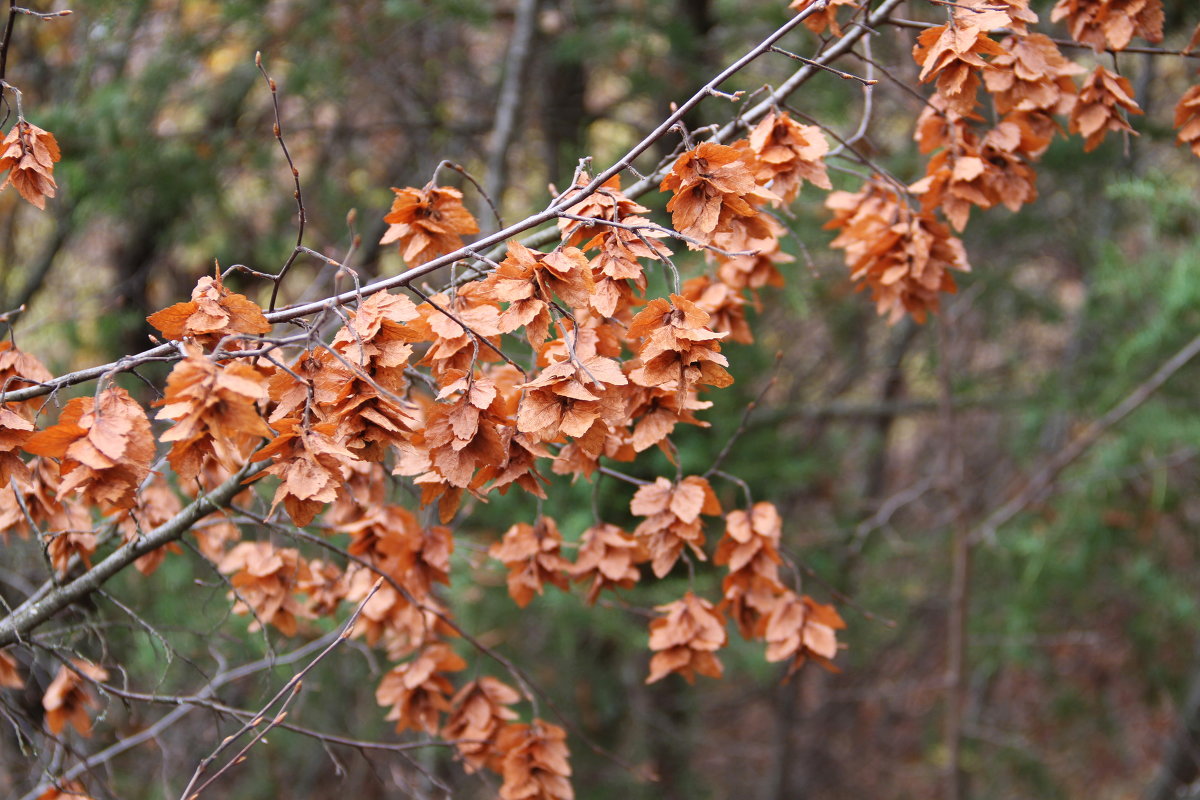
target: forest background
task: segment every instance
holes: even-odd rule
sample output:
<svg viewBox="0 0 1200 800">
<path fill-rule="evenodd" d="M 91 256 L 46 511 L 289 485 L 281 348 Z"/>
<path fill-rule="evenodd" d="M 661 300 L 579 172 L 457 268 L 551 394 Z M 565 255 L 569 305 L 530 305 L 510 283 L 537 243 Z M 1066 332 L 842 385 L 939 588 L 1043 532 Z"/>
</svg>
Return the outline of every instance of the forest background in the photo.
<svg viewBox="0 0 1200 800">
<path fill-rule="evenodd" d="M 887 320 L 848 278 L 820 191 L 807 185 L 784 217 L 785 286 L 762 288 L 751 316 L 755 342 L 723 344 L 736 383 L 710 396 L 709 429 L 681 428 L 674 437 L 684 474 L 703 471 L 715 461 L 777 507 L 795 584 L 845 617 L 836 674 L 809 665 L 783 683 L 784 667 L 763 661 L 761 643 L 730 640 L 722 680 L 669 678 L 647 686 L 647 614 L 690 589 L 716 598 L 721 576 L 708 567 L 588 608 L 578 591 L 549 590 L 522 611 L 504 593 L 505 572 L 486 552 L 514 522 L 551 515 L 570 541 L 592 522 L 593 512 L 627 523 L 629 493 L 558 479 L 544 504 L 518 492 L 471 505 L 457 526 L 454 581 L 443 594 L 461 626 L 520 666 L 569 719 L 574 788 L 578 798 L 890 798 L 939 796 L 951 767 L 958 794 L 973 797 L 1166 797 L 1198 776 L 1179 728 L 1200 708 L 1199 421 L 1195 365 L 1140 398 L 1137 391 L 1200 333 L 1200 160 L 1175 142 L 1174 105 L 1196 78 L 1196 59 L 1133 51 L 1116 57 L 1063 47 L 1080 64 L 1116 66 L 1134 87 L 1137 136 L 1114 135 L 1086 154 L 1078 136 L 1056 140 L 1038 164 L 1038 199 L 1018 212 L 976 209 L 961 236 L 973 269 L 930 321 Z M 364 283 L 404 268 L 395 247 L 381 245 L 394 187 L 423 186 L 443 158 L 464 165 L 511 221 L 543 207 L 588 154 L 598 169 L 614 161 L 693 91 L 794 14 L 781 0 L 321 2 L 93 1 L 63 20 L 19 20 L 6 76 L 22 87 L 26 116 L 59 140 L 58 194 L 38 213 L 10 189 L 0 193 L 0 309 L 16 309 L 14 340 L 57 375 L 146 349 L 150 314 L 186 298 L 214 261 L 275 271 L 297 239 L 292 181 L 272 130 L 276 111 L 253 56 L 257 53 L 278 85 L 279 118 L 303 186 L 308 247 L 343 255 L 358 234 L 352 265 Z M 229 613 L 225 584 L 197 569 L 191 552 L 170 556 L 150 579 L 128 570 L 53 635 L 122 666 L 135 684 L 179 692 L 213 660 L 248 663 L 297 646 L 273 632 L 274 648 Z M 339 748 L 277 729 L 218 785 L 225 798 L 327 795 L 493 797 L 497 778 L 464 774 L 445 747 L 394 753 Z M 789 106 L 848 138 L 866 120 L 857 149 L 910 184 L 924 169 L 912 132 L 923 102 L 912 27 L 885 25 L 869 38 L 871 63 L 847 56 L 837 66 L 875 79 L 867 118 L 862 84 L 822 72 L 791 96 Z M 173 797 L 228 728 L 200 709 L 83 779 L 96 797 Z M 373 691 L 388 664 L 355 640 L 308 675 L 290 718 L 365 740 L 396 740 Z M 20 797 L 72 759 L 139 730 L 163 711 L 107 698 L 93 737 L 31 752 L 8 722 L 0 727 L 0 795 Z M 0 559 L 0 594 L 18 601 L 42 566 L 40 551 L 12 539 Z M 329 295 L 335 269 L 302 257 L 281 291 L 280 305 Z M 233 704 L 257 708 L 296 668 L 282 663 L 222 693 Z M 725 91 L 782 83 L 797 64 L 771 53 L 741 72 Z M 1180 52 L 1200 19 L 1187 3 L 1168 3 L 1160 50 Z M 24 663 L 24 707 L 35 715 L 59 665 L 43 656 Z M 960 698 L 946 684 L 956 609 L 967 622 Z M 693 131 L 729 119 L 729 99 L 712 96 L 686 118 Z M 911 0 L 894 17 L 940 24 L 947 9 Z M 447 171 L 482 224 L 493 214 L 472 185 Z M 227 283 L 267 307 L 271 286 L 234 274 Z M 848 160 L 849 171 L 829 170 L 835 188 L 858 190 L 865 168 Z M 781 46 L 811 54 L 822 38 L 800 27 Z M 1141 406 L 1099 431 L 1090 426 L 1132 396 Z M 704 273 L 704 257 L 677 247 L 684 279 Z M 521 77 L 506 132 L 503 87 L 515 70 Z M 676 469 L 661 455 L 634 474 L 648 480 Z M 970 569 L 955 568 L 964 529 L 973 533 Z M 1095 432 L 1059 475 L 1055 459 Z M 145 403 L 155 399 L 143 383 L 119 381 Z M 718 489 L 727 509 L 742 501 L 736 485 Z M 656 145 L 651 164 L 680 143 L 673 135 Z M 169 366 L 150 365 L 142 374 L 161 385 Z M 665 196 L 641 198 L 664 222 Z M 958 703 L 957 730 L 947 738 L 947 708 Z M 107 597 L 137 611 L 136 622 L 114 610 Z M 300 641 L 332 629 L 305 623 Z M 1054 3 L 1032 3 L 1046 23 Z"/>
</svg>

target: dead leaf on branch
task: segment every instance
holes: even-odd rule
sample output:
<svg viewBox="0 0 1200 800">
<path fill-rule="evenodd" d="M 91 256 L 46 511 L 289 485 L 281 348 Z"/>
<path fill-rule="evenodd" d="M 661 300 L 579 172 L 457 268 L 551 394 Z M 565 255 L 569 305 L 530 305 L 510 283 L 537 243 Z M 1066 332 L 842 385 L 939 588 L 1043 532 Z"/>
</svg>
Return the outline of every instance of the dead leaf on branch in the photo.
<svg viewBox="0 0 1200 800">
<path fill-rule="evenodd" d="M 569 568 L 573 581 L 593 580 L 585 600 L 588 605 L 593 605 L 602 590 L 612 587 L 631 588 L 638 581 L 640 574 L 637 565 L 647 560 L 649 556 L 644 547 L 636 538 L 615 525 L 607 523 L 597 523 L 583 532 L 575 563 Z"/>
<path fill-rule="evenodd" d="M 1006 13 L 978 14 L 964 10 L 955 12 L 950 22 L 921 32 L 913 49 L 914 62 L 923 67 L 918 78 L 923 83 L 936 80 L 937 93 L 945 98 L 948 109 L 962 115 L 970 114 L 975 105 L 981 70 L 990 69 L 989 62 L 982 57 L 1004 55 L 1004 49 L 986 35 L 987 31 L 1007 25 L 1010 19 Z"/>
<path fill-rule="evenodd" d="M 98 707 L 99 703 L 88 681 L 105 681 L 108 677 L 107 671 L 95 664 L 79 659 L 72 659 L 71 666 L 61 665 L 53 680 L 44 693 L 42 701 L 47 726 L 52 734 L 59 735 L 68 723 L 81 735 L 87 737 L 91 735 L 92 722 L 87 709 Z"/>
<path fill-rule="evenodd" d="M 258 453 L 260 458 L 273 457 L 275 463 L 265 468 L 261 474 L 270 474 L 281 478 L 272 503 L 272 513 L 281 501 L 295 525 L 307 526 L 326 504 L 336 499 L 352 467 L 358 460 L 354 454 L 335 439 L 335 423 L 306 424 L 294 418 L 287 418 L 276 423 L 279 435 Z"/>
<path fill-rule="evenodd" d="M 567 208 L 566 213 L 574 216 L 614 222 L 624 222 L 630 218 L 639 219 L 651 210 L 624 195 L 620 187 L 620 175 L 614 175 L 589 196 Z M 605 225 L 601 222 L 591 223 L 560 216 L 557 223 L 564 246 L 578 246 L 582 243 L 590 242 L 583 246 L 585 250 L 594 246 L 595 237 L 603 236 L 615 229 L 611 226 Z M 579 189 L 589 183 L 592 178 L 585 172 L 581 172 L 574 187 L 568 190 L 563 198 L 568 200 L 579 193 Z"/>
<path fill-rule="evenodd" d="M 1189 146 L 1194 154 L 1200 157 L 1200 84 L 1189 88 L 1181 98 L 1176 106 L 1174 124 L 1178 130 L 1177 143 Z M 1198 36 L 1200 36 L 1200 27 L 1198 27 Z"/>
<path fill-rule="evenodd" d="M 842 30 L 837 21 L 837 6 L 861 7 L 858 0 L 831 0 L 825 7 L 810 14 L 804 21 L 804 25 L 817 34 L 821 34 L 827 29 L 835 36 L 841 38 Z M 817 0 L 792 0 L 788 7 L 798 13 L 805 10 L 814 4 Z"/>
<path fill-rule="evenodd" d="M 23 198 L 36 207 L 44 211 L 46 198 L 55 196 L 57 187 L 53 174 L 53 165 L 61 159 L 60 150 L 53 134 L 20 118 L 0 144 L 0 171 L 9 173 L 0 184 L 0 191 L 11 183 Z"/>
<path fill-rule="evenodd" d="M 86 793 L 85 787 L 79 781 L 63 781 L 60 786 L 52 786 L 38 796 L 37 800 L 93 800 L 92 795 Z"/>
<path fill-rule="evenodd" d="M 296 548 L 276 548 L 269 541 L 240 542 L 227 553 L 218 566 L 220 572 L 231 575 L 230 582 L 236 593 L 237 600 L 232 611 L 237 614 L 253 613 L 254 619 L 247 629 L 252 632 L 258 630 L 261 624 L 272 624 L 288 637 L 296 633 L 297 619 L 310 616 L 309 610 L 295 597 L 301 585 L 312 581 L 312 576 L 307 563 Z"/>
<path fill-rule="evenodd" d="M 696 597 L 690 590 L 682 599 L 656 608 L 663 614 L 650 623 L 650 649 L 655 652 L 650 663 L 650 673 L 644 683 L 653 683 L 673 672 L 681 674 L 689 683 L 694 683 L 695 673 L 719 679 L 723 674 L 723 667 L 714 653 L 726 645 L 727 640 L 724 621 L 709 601 Z"/>
<path fill-rule="evenodd" d="M 192 293 L 190 301 L 173 305 L 147 317 L 147 321 L 169 339 L 178 340 L 190 337 L 207 349 L 214 347 L 226 336 L 237 334 L 255 336 L 270 333 L 271 327 L 260 307 L 243 295 L 231 292 L 224 287 L 218 268 L 215 275 L 200 278 Z"/>
<path fill-rule="evenodd" d="M 755 165 L 750 151 L 706 141 L 682 154 L 660 184 L 660 191 L 670 191 L 674 194 L 665 209 L 672 214 L 673 229 L 685 236 L 698 241 L 700 245 L 688 241 L 689 249 L 697 249 L 702 245 L 711 243 L 715 234 L 729 230 L 733 220 L 740 218 L 756 218 L 759 212 L 756 206 L 778 200 L 777 194 L 759 186 L 755 178 Z"/>
<path fill-rule="evenodd" d="M 709 326 L 715 332 L 727 334 L 730 340 L 746 344 L 753 343 L 754 339 L 745 315 L 746 300 L 739 292 L 723 282 L 713 280 L 707 276 L 698 276 L 685 282 L 681 288 L 682 295 L 710 315 Z"/>
<path fill-rule="evenodd" d="M 534 596 L 543 594 L 543 585 L 548 582 L 566 592 L 567 586 L 566 574 L 571 568 L 571 563 L 561 556 L 562 537 L 554 520 L 542 515 L 533 526 L 526 523 L 515 523 L 505 534 L 502 541 L 494 544 L 489 549 L 489 556 L 502 562 L 508 571 L 508 589 L 510 595 L 519 607 L 524 608 L 531 602 Z"/>
<path fill-rule="evenodd" d="M 834 218 L 824 227 L 841 230 L 830 246 L 843 249 L 851 279 L 870 289 L 879 314 L 887 314 L 893 324 L 908 312 L 919 322 L 923 322 L 928 312 L 938 310 L 940 292 L 955 292 L 956 286 L 951 271 L 970 271 L 962 242 L 929 212 L 915 213 L 901 201 L 895 189 L 876 175 L 859 193 L 840 191 L 830 193 L 825 206 L 834 212 Z"/>
<path fill-rule="evenodd" d="M 447 645 L 439 642 L 425 648 L 410 662 L 396 666 L 383 677 L 376 691 L 376 700 L 380 706 L 390 707 L 385 719 L 396 722 L 397 733 L 409 729 L 422 731 L 435 736 L 440 728 L 441 715 L 451 710 L 450 697 L 454 689 L 448 678 L 440 673 L 465 669 L 468 664 Z"/>
<path fill-rule="evenodd" d="M 629 339 L 642 338 L 636 352 L 642 364 L 629 372 L 630 381 L 640 386 L 670 386 L 682 395 L 702 385 L 723 388 L 733 383 L 733 379 L 725 369 L 729 361 L 720 352 L 719 340 L 726 335 L 712 330 L 708 326 L 711 316 L 685 297 L 672 293 L 670 300 L 659 298 L 652 300 L 632 321 L 627 332 Z"/>
<path fill-rule="evenodd" d="M 130 542 L 140 535 L 166 523 L 182 510 L 182 504 L 163 476 L 156 474 L 138 494 L 136 506 L 123 514 L 117 523 L 125 542 Z M 177 542 L 170 542 L 135 559 L 134 566 L 142 575 L 150 575 L 160 566 L 168 552 L 177 553 L 182 552 Z"/>
<path fill-rule="evenodd" d="M 1084 152 L 1090 152 L 1100 145 L 1109 131 L 1119 131 L 1138 135 L 1128 121 L 1126 114 L 1143 114 L 1135 99 L 1132 87 L 1126 78 L 1110 71 L 1102 66 L 1098 66 L 1085 81 L 1070 117 L 1070 133 L 1081 133 L 1085 137 Z"/>
<path fill-rule="evenodd" d="M 1055 42 L 1043 34 L 1036 33 L 1025 36 L 1009 36 L 1001 42 L 1002 52 L 991 60 L 991 68 L 983 73 L 986 89 L 994 98 L 997 111 L 1003 114 L 1013 111 L 1039 111 L 1049 114 L 1068 115 L 1074 106 L 1077 90 L 1072 77 L 1086 72 L 1085 68 L 1064 57 Z"/>
<path fill-rule="evenodd" d="M 440 737 L 454 743 L 466 771 L 472 773 L 486 766 L 496 772 L 501 772 L 504 753 L 498 750 L 498 734 L 510 722 L 518 718 L 518 714 L 508 707 L 520 701 L 522 696 L 513 688 L 493 677 L 485 676 L 464 685 L 451 700 L 451 712 L 441 730 Z"/>
<path fill-rule="evenodd" d="M 437 187 L 431 183 L 420 189 L 412 187 L 391 189 L 396 194 L 389 212 L 383 219 L 389 226 L 379 243 L 383 245 L 397 242 L 404 261 L 412 267 L 456 250 L 463 246 L 462 236 L 479 233 L 478 224 L 474 217 L 463 205 L 461 191 L 451 187 Z"/>
<path fill-rule="evenodd" d="M 748 289 L 752 291 L 768 286 L 783 287 L 784 278 L 775 265 L 794 262 L 795 258 L 782 250 L 780 240 L 785 231 L 782 225 L 771 217 L 759 217 L 760 224 L 747 226 L 744 219 L 734 220 L 728 231 L 717 234 L 712 241 L 714 245 L 729 253 L 738 253 L 739 255 L 712 254 L 718 263 L 717 277 L 732 289 Z"/>
<path fill-rule="evenodd" d="M 366 601 L 353 632 L 354 637 L 361 637 L 372 647 L 382 644 L 389 658 L 397 660 L 411 656 L 414 652 L 443 638 L 457 636 L 455 631 L 446 621 L 450 612 L 432 596 L 425 597 L 416 606 L 387 582 L 371 593 L 380 576 L 376 571 L 352 562 L 347 568 L 344 576 L 345 592 L 344 600 L 352 605 Z"/>
<path fill-rule="evenodd" d="M 14 657 L 9 653 L 0 650 L 0 688 L 4 688 L 19 689 L 24 687 L 24 681 L 19 672 L 17 663 Z"/>
<path fill-rule="evenodd" d="M 759 620 L 773 609 L 779 596 L 786 590 L 779 580 L 778 567 L 782 560 L 778 550 L 781 536 L 782 520 L 773 504 L 759 501 L 748 511 L 740 510 L 731 511 L 726 517 L 726 532 L 719 543 L 714 558 L 714 564 L 727 566 L 729 571 L 722 584 L 723 598 L 718 610 L 730 613 L 744 639 L 753 636 Z"/>
<path fill-rule="evenodd" d="M 808 596 L 798 596 L 788 590 L 779 600 L 769 615 L 760 620 L 757 634 L 767 642 L 766 659 L 771 662 L 790 660 L 788 677 L 810 659 L 833 672 L 840 671 L 831 663 L 838 650 L 836 631 L 845 629 L 845 623 L 832 605 L 818 603 Z"/>
<path fill-rule="evenodd" d="M 536 378 L 520 385 L 524 392 L 517 414 L 517 431 L 532 434 L 544 441 L 554 440 L 563 435 L 578 438 L 583 437 L 596 425 L 604 426 L 605 432 L 624 423 L 624 390 L 628 381 L 618 362 L 597 354 L 595 337 L 581 335 L 572 334 L 574 354 L 562 351 L 556 360 L 545 367 Z"/>
<path fill-rule="evenodd" d="M 748 137 L 748 145 L 754 156 L 755 178 L 760 184 L 766 186 L 780 198 L 775 205 L 783 205 L 793 202 L 805 181 L 825 190 L 832 189 L 823 159 L 829 150 L 828 142 L 819 127 L 797 123 L 787 112 L 772 111 L 761 120 Z"/>
<path fill-rule="evenodd" d="M 1161 0 L 1059 0 L 1051 12 L 1050 20 L 1055 23 L 1066 18 L 1072 38 L 1081 43 L 1091 46 L 1097 54 L 1108 49 L 1120 51 L 1126 48 L 1135 35 L 1151 43 L 1160 43 L 1163 37 L 1164 12 Z"/>
<path fill-rule="evenodd" d="M 102 391 L 97 398 L 87 397 L 75 398 L 66 405 L 55 425 L 34 435 L 23 445 L 26 452 L 60 460 L 62 481 L 58 489 L 59 500 L 77 490 L 88 505 L 98 506 L 105 515 L 132 507 L 138 486 L 148 473 L 155 454 L 155 444 L 148 421 L 141 407 L 124 389 L 113 387 Z"/>
<path fill-rule="evenodd" d="M 630 510 L 634 515 L 647 517 L 635 529 L 634 534 L 650 553 L 652 569 L 656 577 L 662 578 L 675 566 L 686 544 L 700 561 L 707 560 L 703 549 L 704 537 L 702 515 L 720 515 L 721 507 L 707 480 L 698 476 L 689 476 L 676 484 L 663 477 L 656 478 L 656 482 L 639 487 L 631 501 Z"/>
<path fill-rule="evenodd" d="M 206 460 L 211 459 L 231 473 L 240 467 L 253 449 L 263 438 L 272 437 L 273 433 L 259 414 L 259 404 L 268 399 L 267 380 L 261 372 L 249 364 L 239 362 L 219 364 L 203 356 L 197 345 L 185 346 L 186 356 L 172 370 L 167 380 L 165 396 L 154 404 L 162 406 L 156 418 L 176 421 L 175 425 L 161 435 L 161 441 L 171 444 L 168 460 L 175 472 L 185 481 L 191 481 L 199 474 Z"/>
<path fill-rule="evenodd" d="M 501 800 L 573 800 L 574 794 L 569 779 L 572 773 L 568 760 L 569 752 L 566 743 L 566 733 L 562 727 L 535 718 L 530 724 L 511 723 L 502 728 L 497 740 L 497 749 L 504 753 L 501 768 L 503 782 L 499 794 Z"/>
</svg>

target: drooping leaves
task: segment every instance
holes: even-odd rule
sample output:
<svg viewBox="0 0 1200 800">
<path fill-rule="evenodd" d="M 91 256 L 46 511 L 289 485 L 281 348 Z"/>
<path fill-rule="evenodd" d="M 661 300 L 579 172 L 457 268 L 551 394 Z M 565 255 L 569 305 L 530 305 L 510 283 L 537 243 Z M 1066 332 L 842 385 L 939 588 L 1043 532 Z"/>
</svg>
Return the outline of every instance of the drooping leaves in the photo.
<svg viewBox="0 0 1200 800">
<path fill-rule="evenodd" d="M 231 292 L 223 285 L 219 270 L 215 275 L 200 278 L 192 293 L 190 301 L 173 305 L 147 317 L 147 321 L 169 339 L 176 340 L 191 338 L 206 348 L 215 347 L 225 336 L 238 335 L 254 336 L 267 333 L 272 329 L 260 307 L 243 295 Z"/>
<path fill-rule="evenodd" d="M 0 173 L 9 172 L 0 185 L 0 192 L 11 183 L 22 197 L 37 208 L 44 209 L 46 197 L 53 198 L 56 194 L 57 185 L 53 175 L 53 165 L 61 159 L 60 149 L 53 134 L 27 122 L 20 117 L 0 144 Z"/>
<path fill-rule="evenodd" d="M 60 500 L 74 492 L 79 492 L 83 500 L 107 513 L 132 507 L 138 486 L 148 473 L 155 453 L 155 446 L 149 423 L 142 408 L 124 389 L 113 387 L 102 391 L 97 398 L 83 397 L 70 400 L 55 425 L 32 436 L 24 445 L 26 452 L 60 460 L 62 480 L 57 495 Z"/>
<path fill-rule="evenodd" d="M 463 205 L 461 191 L 451 187 L 438 187 L 431 183 L 420 189 L 409 187 L 401 189 L 393 187 L 395 195 L 391 209 L 384 219 L 389 225 L 379 244 L 398 243 L 402 257 L 408 265 L 415 266 L 456 250 L 463 245 L 462 236 L 477 234 L 480 229 L 474 217 Z"/>
<path fill-rule="evenodd" d="M 723 667 L 714 654 L 725 645 L 727 640 L 724 622 L 708 601 L 698 597 L 689 591 L 682 599 L 656 608 L 663 614 L 650 623 L 650 649 L 655 652 L 650 663 L 650 673 L 645 682 L 653 683 L 674 672 L 681 674 L 689 683 L 694 682 L 695 673 L 719 679 L 723 673 Z"/>
</svg>

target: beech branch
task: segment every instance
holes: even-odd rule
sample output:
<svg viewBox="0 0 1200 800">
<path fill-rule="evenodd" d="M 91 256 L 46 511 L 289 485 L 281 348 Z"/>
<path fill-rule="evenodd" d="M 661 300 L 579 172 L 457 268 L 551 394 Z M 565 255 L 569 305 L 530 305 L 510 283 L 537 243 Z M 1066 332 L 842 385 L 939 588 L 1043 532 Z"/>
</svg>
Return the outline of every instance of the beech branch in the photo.
<svg viewBox="0 0 1200 800">
<path fill-rule="evenodd" d="M 257 462 L 249 463 L 211 492 L 193 501 L 171 519 L 142 536 L 130 540 L 79 577 L 48 592 L 42 597 L 24 602 L 0 622 L 0 648 L 14 643 L 67 607 L 89 595 L 140 557 L 182 537 L 200 519 L 227 506 L 242 489 L 244 477 L 266 465 Z"/>
<path fill-rule="evenodd" d="M 357 301 L 372 294 L 409 284 L 456 262 L 473 257 L 477 251 L 490 249 L 555 219 L 563 212 L 595 193 L 610 178 L 632 167 L 634 161 L 674 128 L 689 111 L 711 96 L 711 92 L 755 60 L 812 14 L 825 8 L 827 0 L 821 0 L 793 17 L 702 87 L 615 163 L 568 197 L 560 197 L 543 210 L 454 251 L 385 279 L 317 301 L 292 306 L 266 313 L 265 317 L 272 324 L 291 321 Z M 178 359 L 178 354 L 172 345 L 164 344 L 111 363 L 79 370 L 30 387 L 0 393 L 0 403 L 20 401 L 49 394 L 66 387 L 96 379 L 107 373 L 126 372 L 149 361 Z M 720 141 L 729 138 L 743 126 L 759 119 L 821 70 L 819 66 L 806 64 L 759 103 L 720 129 L 714 139 Z M 855 24 L 842 39 L 812 60 L 821 66 L 850 52 L 859 40 L 887 18 L 904 0 L 885 0 L 864 22 Z M 662 176 L 660 171 L 633 184 L 626 195 L 635 198 L 657 187 Z M 558 235 L 556 230 L 549 229 L 524 241 L 533 247 L 551 241 Z"/>
</svg>

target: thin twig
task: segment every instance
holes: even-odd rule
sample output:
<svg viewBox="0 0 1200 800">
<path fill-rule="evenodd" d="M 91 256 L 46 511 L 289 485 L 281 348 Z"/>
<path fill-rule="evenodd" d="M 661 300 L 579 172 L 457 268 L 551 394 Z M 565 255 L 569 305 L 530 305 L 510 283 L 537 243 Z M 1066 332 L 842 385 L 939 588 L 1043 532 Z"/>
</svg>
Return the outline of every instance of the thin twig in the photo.
<svg viewBox="0 0 1200 800">
<path fill-rule="evenodd" d="M 1100 437 L 1147 401 L 1174 375 L 1200 353 L 1200 334 L 1178 351 L 1147 379 L 1136 387 L 1116 405 L 1086 428 L 1035 472 L 1015 495 L 989 513 L 971 534 L 971 543 L 994 543 L 998 529 L 1036 502 L 1052 487 L 1061 473 L 1096 443 Z"/>
<path fill-rule="evenodd" d="M 246 752 L 272 729 L 283 722 L 286 706 L 294 699 L 302 684 L 304 676 L 309 672 L 340 644 L 349 637 L 358 618 L 365 607 L 382 585 L 383 579 L 379 578 L 351 615 L 337 637 L 324 648 L 316 657 L 297 673 L 239 730 L 223 739 L 210 755 L 201 760 L 187 786 L 181 794 L 181 800 L 193 800 L 225 772 L 243 759 Z M 269 709 L 282 698 L 283 702 L 280 710 L 267 725 L 257 732 L 242 750 L 193 790 L 206 768 L 229 746 L 247 732 L 260 724 Z"/>
</svg>

